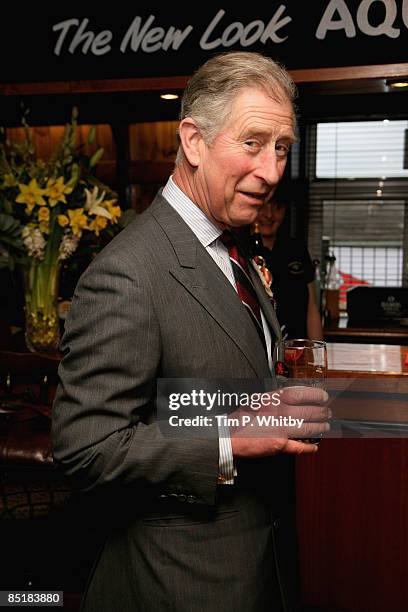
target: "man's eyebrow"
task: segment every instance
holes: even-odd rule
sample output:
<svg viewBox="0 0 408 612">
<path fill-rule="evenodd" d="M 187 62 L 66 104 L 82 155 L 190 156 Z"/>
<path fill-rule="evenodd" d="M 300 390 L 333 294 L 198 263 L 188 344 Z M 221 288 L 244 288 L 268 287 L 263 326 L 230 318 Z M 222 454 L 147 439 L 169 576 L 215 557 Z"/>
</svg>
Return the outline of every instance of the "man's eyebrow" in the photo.
<svg viewBox="0 0 408 612">
<path fill-rule="evenodd" d="M 265 128 L 253 128 L 249 126 L 242 130 L 242 131 L 238 137 L 243 140 L 250 138 L 262 138 L 270 136 L 270 130 Z M 277 129 L 276 141 L 285 141 L 291 144 L 298 142 L 298 138 L 293 131 L 289 132 L 285 131 L 281 133 Z"/>
<path fill-rule="evenodd" d="M 281 141 L 282 140 L 288 141 L 291 144 L 295 144 L 299 140 L 297 136 L 294 134 L 281 134 L 283 135 L 279 136 L 277 140 Z"/>
<path fill-rule="evenodd" d="M 271 130 L 264 128 L 253 128 L 249 127 L 242 130 L 241 135 L 243 138 L 250 137 L 269 137 L 271 134 Z M 282 139 L 282 138 L 290 140 L 294 140 L 295 138 L 294 134 L 292 133 L 285 132 L 280 135 L 279 130 L 276 130 L 277 134 L 277 138 Z"/>
</svg>

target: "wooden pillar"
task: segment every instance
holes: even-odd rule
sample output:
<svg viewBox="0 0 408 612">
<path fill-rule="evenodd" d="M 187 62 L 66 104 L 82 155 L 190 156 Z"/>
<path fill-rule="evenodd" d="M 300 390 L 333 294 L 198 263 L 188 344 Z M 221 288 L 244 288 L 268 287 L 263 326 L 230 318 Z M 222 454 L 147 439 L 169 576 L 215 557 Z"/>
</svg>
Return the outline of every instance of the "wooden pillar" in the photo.
<svg viewBox="0 0 408 612">
<path fill-rule="evenodd" d="M 130 197 L 130 150 L 129 127 L 128 123 L 121 122 L 117 122 L 111 123 L 112 132 L 116 147 L 116 189 L 121 207 L 124 209 L 130 208 L 131 204 Z"/>
</svg>

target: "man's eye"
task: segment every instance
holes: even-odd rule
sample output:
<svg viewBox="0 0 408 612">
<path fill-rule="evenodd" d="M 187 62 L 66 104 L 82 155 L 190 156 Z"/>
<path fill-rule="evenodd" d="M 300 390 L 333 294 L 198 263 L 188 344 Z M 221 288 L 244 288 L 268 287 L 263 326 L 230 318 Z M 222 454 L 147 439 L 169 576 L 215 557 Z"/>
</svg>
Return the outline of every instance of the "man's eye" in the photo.
<svg viewBox="0 0 408 612">
<path fill-rule="evenodd" d="M 290 146 L 286 144 L 281 143 L 277 143 L 275 148 L 278 156 L 279 157 L 284 158 L 282 157 L 287 157 L 290 151 Z"/>
<path fill-rule="evenodd" d="M 245 145 L 249 148 L 254 149 L 256 149 L 260 147 L 260 145 L 259 141 L 251 139 L 245 141 Z"/>
</svg>

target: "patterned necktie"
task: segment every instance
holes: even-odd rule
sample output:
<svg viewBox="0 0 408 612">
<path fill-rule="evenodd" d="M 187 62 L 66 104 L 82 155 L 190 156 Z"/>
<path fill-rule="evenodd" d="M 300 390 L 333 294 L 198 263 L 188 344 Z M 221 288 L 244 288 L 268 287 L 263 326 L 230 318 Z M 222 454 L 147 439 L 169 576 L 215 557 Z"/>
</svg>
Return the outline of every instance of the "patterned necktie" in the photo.
<svg viewBox="0 0 408 612">
<path fill-rule="evenodd" d="M 229 255 L 237 288 L 237 293 L 251 318 L 255 326 L 267 353 L 267 350 L 260 308 L 256 292 L 249 275 L 249 269 L 247 260 L 241 255 L 239 251 L 233 235 L 229 231 L 225 230 L 219 238 L 220 240 L 228 250 Z"/>
</svg>

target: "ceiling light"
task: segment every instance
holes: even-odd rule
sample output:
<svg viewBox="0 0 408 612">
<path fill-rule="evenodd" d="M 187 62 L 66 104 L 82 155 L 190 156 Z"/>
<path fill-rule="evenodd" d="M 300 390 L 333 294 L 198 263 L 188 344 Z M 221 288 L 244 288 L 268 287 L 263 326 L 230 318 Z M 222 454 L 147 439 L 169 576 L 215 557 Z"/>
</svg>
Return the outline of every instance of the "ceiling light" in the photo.
<svg viewBox="0 0 408 612">
<path fill-rule="evenodd" d="M 162 99 L 169 100 L 174 100 L 179 98 L 179 95 L 177 94 L 171 93 L 168 93 L 164 94 L 160 94 L 160 96 Z"/>
<path fill-rule="evenodd" d="M 386 82 L 387 87 L 394 89 L 399 89 L 408 88 L 408 77 L 401 77 L 403 78 L 395 79 L 387 79 Z"/>
</svg>

